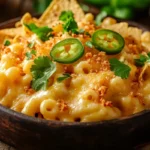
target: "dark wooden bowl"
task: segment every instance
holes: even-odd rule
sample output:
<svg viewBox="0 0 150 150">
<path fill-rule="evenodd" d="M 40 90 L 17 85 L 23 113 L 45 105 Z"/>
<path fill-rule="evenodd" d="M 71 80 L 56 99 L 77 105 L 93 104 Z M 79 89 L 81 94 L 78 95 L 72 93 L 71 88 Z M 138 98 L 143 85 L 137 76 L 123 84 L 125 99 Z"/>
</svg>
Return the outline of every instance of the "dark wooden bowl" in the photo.
<svg viewBox="0 0 150 150">
<path fill-rule="evenodd" d="M 135 145 L 140 144 L 144 142 L 150 141 L 150 111 L 148 110 L 123 118 L 113 120 L 88 123 L 68 123 L 56 121 L 48 121 L 43 119 L 39 119 L 32 117 L 27 116 L 23 114 L 16 112 L 5 107 L 0 105 L 0 140 L 1 140 L 17 148 L 17 150 L 51 150 L 49 149 L 56 150 L 67 149 L 71 150 L 73 149 L 77 150 L 84 149 L 93 149 L 91 150 L 100 149 L 122 149 L 120 150 L 127 149 L 132 149 Z M 12 27 L 18 19 L 16 19 L 2 24 L 1 23 L 0 28 Z M 139 27 L 144 30 L 148 30 L 140 25 L 130 22 L 131 25 Z"/>
</svg>

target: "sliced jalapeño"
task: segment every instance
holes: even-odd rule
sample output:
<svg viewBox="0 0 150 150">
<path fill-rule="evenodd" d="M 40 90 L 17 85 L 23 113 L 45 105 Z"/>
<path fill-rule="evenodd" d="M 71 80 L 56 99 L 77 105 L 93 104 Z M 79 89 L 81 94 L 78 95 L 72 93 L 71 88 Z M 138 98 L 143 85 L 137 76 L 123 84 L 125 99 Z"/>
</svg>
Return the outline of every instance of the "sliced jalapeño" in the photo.
<svg viewBox="0 0 150 150">
<path fill-rule="evenodd" d="M 73 38 L 69 38 L 64 40 L 63 40 L 57 43 L 52 49 L 50 53 L 50 55 L 54 61 L 61 63 L 67 64 L 72 63 L 76 61 L 83 56 L 84 52 L 84 48 L 82 44 L 78 39 Z"/>
<path fill-rule="evenodd" d="M 125 44 L 124 38 L 118 33 L 111 30 L 105 29 L 100 29 L 93 33 L 92 38 L 92 42 L 96 49 L 98 49 L 98 50 L 106 52 L 106 54 L 110 54 L 109 55 L 113 54 L 117 54 L 121 52 Z"/>
</svg>

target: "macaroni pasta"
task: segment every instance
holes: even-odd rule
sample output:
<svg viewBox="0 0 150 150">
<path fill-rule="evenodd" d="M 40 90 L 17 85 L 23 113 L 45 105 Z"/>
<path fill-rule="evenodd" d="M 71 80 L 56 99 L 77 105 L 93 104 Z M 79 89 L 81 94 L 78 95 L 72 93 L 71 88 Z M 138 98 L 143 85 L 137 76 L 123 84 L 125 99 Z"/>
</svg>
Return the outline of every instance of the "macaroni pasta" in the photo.
<svg viewBox="0 0 150 150">
<path fill-rule="evenodd" d="M 118 23 L 113 19 L 110 21 L 108 17 L 103 21 L 101 26 L 95 26 L 93 18 L 94 18 L 92 14 L 87 14 L 83 20 L 78 22 L 78 27 L 89 33 L 91 36 L 97 29 L 109 29 L 121 34 L 125 41 L 125 45 L 123 49 L 119 54 L 113 55 L 107 55 L 104 51 L 99 51 L 95 48 L 86 46 L 86 42 L 90 40 L 90 36 L 87 34 L 64 33 L 61 22 L 56 22 L 52 27 L 54 36 L 44 42 L 40 40 L 36 34 L 23 25 L 23 23 L 33 23 L 42 28 L 42 23 L 39 23 L 28 14 L 22 19 L 21 23 L 23 27 L 23 31 L 22 35 L 17 35 L 9 40 L 11 44 L 5 47 L 1 42 L 0 49 L 0 104 L 19 112 L 31 116 L 33 116 L 50 120 L 57 120 L 69 122 L 86 122 L 112 119 L 133 114 L 141 111 L 150 108 L 150 72 L 149 61 L 142 67 L 137 67 L 134 63 L 134 59 L 138 58 L 140 54 L 146 55 L 145 54 L 150 51 L 150 32 L 143 32 L 138 28 L 128 27 L 128 23 Z M 84 55 L 78 60 L 70 64 L 64 64 L 57 62 L 53 62 L 56 66 L 56 71 L 48 80 L 47 89 L 42 89 L 37 91 L 30 86 L 33 81 L 33 76 L 31 69 L 34 64 L 34 60 L 40 56 L 48 56 L 54 45 L 61 41 L 70 37 L 78 39 L 84 45 Z M 117 75 L 111 70 L 109 60 L 112 57 L 125 62 L 126 65 L 130 66 L 131 70 L 128 79 L 123 79 Z M 64 74 L 69 72 L 70 76 L 61 82 L 56 81 Z M 26 54 L 30 54 L 30 58 L 27 58 Z M 33 50 L 37 53 L 32 55 Z M 33 41 L 32 49 L 30 45 Z"/>
</svg>

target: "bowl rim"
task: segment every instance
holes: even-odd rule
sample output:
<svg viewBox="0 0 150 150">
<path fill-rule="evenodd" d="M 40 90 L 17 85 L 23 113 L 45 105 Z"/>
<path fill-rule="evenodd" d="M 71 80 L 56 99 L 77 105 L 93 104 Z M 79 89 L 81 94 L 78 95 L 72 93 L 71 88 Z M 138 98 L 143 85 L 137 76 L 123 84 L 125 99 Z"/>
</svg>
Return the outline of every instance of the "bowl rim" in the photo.
<svg viewBox="0 0 150 150">
<path fill-rule="evenodd" d="M 26 115 L 20 112 L 15 111 L 0 104 L 0 111 L 2 111 L 4 113 L 9 115 L 10 116 L 18 118 L 20 120 L 31 123 L 39 123 L 47 125 L 53 125 L 70 126 L 77 126 L 84 127 L 94 125 L 111 124 L 119 124 L 123 121 L 127 121 L 138 118 L 139 117 L 145 115 L 150 115 L 150 109 L 146 109 L 137 113 L 129 115 L 129 116 L 122 117 L 114 119 L 98 121 L 88 122 L 66 122 L 54 120 L 48 120 L 40 118 L 38 118 L 31 116 Z M 20 17 L 16 17 L 18 18 L 11 19 L 7 21 L 0 23 L 0 29 L 4 29 L 9 27 L 9 28 L 14 26 L 16 22 L 20 20 L 22 18 Z M 146 26 L 133 21 L 123 21 L 129 23 L 129 26 L 137 27 L 141 29 L 142 29 L 143 33 L 145 31 L 149 31 L 150 29 L 150 28 Z M 38 16 L 40 15 L 35 15 Z"/>
<path fill-rule="evenodd" d="M 147 109 L 137 113 L 129 115 L 129 116 L 122 117 L 114 119 L 98 121 L 88 122 L 66 122 L 54 120 L 48 120 L 40 118 L 38 118 L 31 116 L 26 115 L 20 112 L 15 111 L 0 104 L 0 111 L 1 111 L 6 114 L 12 117 L 15 117 L 20 120 L 31 123 L 38 123 L 50 125 L 54 125 L 69 126 L 77 126 L 84 127 L 94 125 L 115 124 L 119 124 L 123 122 L 124 121 L 129 121 L 133 119 L 137 119 L 138 117 L 142 117 L 144 114 L 144 116 L 146 115 L 150 115 L 150 110 L 147 110 Z"/>
</svg>

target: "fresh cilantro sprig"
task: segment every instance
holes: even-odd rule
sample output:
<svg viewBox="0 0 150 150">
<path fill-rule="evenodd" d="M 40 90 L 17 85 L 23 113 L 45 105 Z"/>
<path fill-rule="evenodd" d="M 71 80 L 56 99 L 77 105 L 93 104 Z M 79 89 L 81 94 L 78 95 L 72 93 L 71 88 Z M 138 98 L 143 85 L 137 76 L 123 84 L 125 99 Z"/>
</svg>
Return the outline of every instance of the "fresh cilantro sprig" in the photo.
<svg viewBox="0 0 150 150">
<path fill-rule="evenodd" d="M 74 15 L 72 11 L 62 11 L 60 17 L 59 15 L 59 20 L 66 22 L 67 21 L 71 19 L 75 20 L 74 19 Z"/>
<path fill-rule="evenodd" d="M 46 26 L 42 27 L 38 27 L 33 23 L 29 23 L 31 24 L 24 24 L 27 28 L 38 36 L 42 41 L 46 41 L 50 39 L 49 38 L 53 36 L 52 33 L 53 30 L 50 28 Z"/>
<path fill-rule="evenodd" d="M 32 57 L 32 55 L 36 55 L 36 51 L 34 50 L 30 50 L 32 51 L 28 52 L 25 54 L 27 58 L 27 60 L 30 60 Z"/>
<path fill-rule="evenodd" d="M 62 82 L 62 81 L 67 79 L 71 77 L 72 76 L 68 73 L 64 73 L 63 76 L 57 78 L 57 82 Z"/>
<path fill-rule="evenodd" d="M 134 59 L 135 63 L 135 65 L 140 67 L 144 66 L 145 63 L 150 61 L 150 53 L 148 53 L 147 56 L 143 55 L 142 56 L 141 54 L 139 59 Z"/>
<path fill-rule="evenodd" d="M 121 63 L 118 59 L 114 58 L 112 58 L 109 60 L 110 64 L 111 71 L 114 71 L 115 75 L 121 77 L 123 79 L 127 79 L 129 76 L 131 69 L 130 67 L 122 62 Z"/>
<path fill-rule="evenodd" d="M 63 23 L 63 27 L 64 31 L 68 32 L 71 31 L 72 33 L 79 34 L 84 34 L 90 36 L 92 36 L 88 33 L 90 32 L 88 32 L 83 29 L 78 29 L 78 27 L 77 23 L 74 18 L 74 15 L 72 11 L 62 11 L 61 15 L 59 17 L 59 21 L 60 19 Z"/>
<path fill-rule="evenodd" d="M 68 32 L 71 31 L 72 33 L 76 33 L 78 30 L 78 26 L 74 18 L 74 15 L 72 11 L 63 11 L 59 17 L 59 20 L 63 21 L 63 27 L 64 31 Z"/>
<path fill-rule="evenodd" d="M 33 79 L 31 83 L 31 87 L 35 90 L 37 91 L 40 90 L 46 90 L 48 83 L 48 79 L 55 73 L 56 69 L 56 65 L 51 61 L 49 57 L 45 56 L 41 56 L 37 58 L 34 61 L 34 65 L 32 65 L 31 70 L 31 74 L 32 72 Z"/>
<path fill-rule="evenodd" d="M 5 40 L 4 45 L 4 46 L 8 46 L 12 43 L 8 40 Z"/>
</svg>

